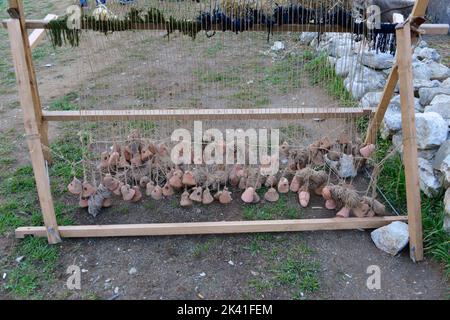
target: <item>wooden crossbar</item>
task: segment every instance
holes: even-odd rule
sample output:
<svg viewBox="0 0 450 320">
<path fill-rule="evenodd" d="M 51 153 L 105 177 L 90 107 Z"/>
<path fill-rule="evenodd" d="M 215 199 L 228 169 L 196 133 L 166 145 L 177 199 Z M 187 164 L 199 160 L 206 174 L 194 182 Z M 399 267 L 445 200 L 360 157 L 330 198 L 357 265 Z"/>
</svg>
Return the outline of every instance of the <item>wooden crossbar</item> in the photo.
<svg viewBox="0 0 450 320">
<path fill-rule="evenodd" d="M 43 120 L 51 122 L 54 121 L 116 121 L 139 120 L 224 120 L 237 119 L 242 120 L 305 119 L 320 118 L 318 119 L 341 118 L 347 118 L 353 116 L 363 116 L 372 114 L 372 109 L 354 108 L 262 108 L 258 109 L 169 109 L 147 110 L 91 110 L 69 111 L 43 111 Z"/>
<path fill-rule="evenodd" d="M 407 221 L 407 216 L 388 216 L 384 217 L 354 218 L 296 219 L 298 220 L 275 220 L 253 221 L 232 221 L 210 222 L 170 223 L 140 224 L 98 225 L 64 226 L 59 227 L 60 235 L 64 238 L 93 237 L 154 236 L 169 235 L 188 235 L 211 234 L 228 234 L 247 233 L 270 232 L 285 232 L 306 231 L 329 230 L 362 229 L 371 229 L 380 227 L 395 221 Z M 41 237 L 45 237 L 47 233 L 44 227 L 22 227 L 17 229 L 15 233 L 16 237 L 21 238 L 30 235 Z"/>
<path fill-rule="evenodd" d="M 275 25 L 270 31 L 277 32 L 320 32 L 318 33 L 327 32 L 331 32 L 344 33 L 353 32 L 351 28 L 342 26 L 332 25 L 295 24 L 286 24 L 282 25 Z M 421 33 L 429 35 L 444 35 L 448 33 L 449 28 L 449 24 L 423 24 L 420 29 Z M 166 29 L 165 24 L 145 23 L 133 23 L 129 25 L 131 30 L 158 30 L 165 31 Z M 28 19 L 25 23 L 26 29 L 46 29 L 49 22 L 44 19 Z M 255 25 L 254 28 L 245 31 L 266 31 L 267 27 L 264 25 Z M 211 31 L 221 31 L 222 27 L 220 24 L 212 25 Z M 2 23 L 5 28 L 7 27 L 7 20 L 4 20 Z"/>
</svg>

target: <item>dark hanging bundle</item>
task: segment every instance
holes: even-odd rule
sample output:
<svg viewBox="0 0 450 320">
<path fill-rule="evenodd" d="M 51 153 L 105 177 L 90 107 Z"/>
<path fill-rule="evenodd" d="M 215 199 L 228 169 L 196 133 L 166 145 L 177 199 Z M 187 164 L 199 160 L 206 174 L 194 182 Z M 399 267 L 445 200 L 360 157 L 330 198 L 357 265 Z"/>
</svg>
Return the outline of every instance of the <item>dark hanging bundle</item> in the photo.
<svg viewBox="0 0 450 320">
<path fill-rule="evenodd" d="M 72 47 L 79 46 L 79 41 L 81 30 L 77 29 L 72 29 L 68 28 L 67 24 L 68 18 L 64 16 L 63 18 L 55 19 L 48 22 L 47 27 L 47 32 L 53 45 L 60 47 L 64 44 L 69 43 Z"/>
</svg>

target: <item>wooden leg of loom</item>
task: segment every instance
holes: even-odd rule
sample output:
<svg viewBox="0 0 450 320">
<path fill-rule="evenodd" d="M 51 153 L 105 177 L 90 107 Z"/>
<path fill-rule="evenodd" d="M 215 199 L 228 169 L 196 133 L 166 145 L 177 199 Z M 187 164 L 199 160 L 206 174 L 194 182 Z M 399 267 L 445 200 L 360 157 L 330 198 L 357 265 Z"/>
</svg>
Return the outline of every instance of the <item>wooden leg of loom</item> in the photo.
<svg viewBox="0 0 450 320">
<path fill-rule="evenodd" d="M 416 137 L 413 82 L 412 65 L 412 55 L 410 25 L 409 21 L 399 26 L 396 31 L 397 41 L 397 49 L 398 69 L 400 85 L 400 93 L 402 120 L 403 148 L 403 157 L 405 172 L 409 231 L 410 255 L 413 261 L 421 261 L 423 257 L 422 222 L 421 217 L 421 204 L 418 169 L 418 157 Z"/>
<path fill-rule="evenodd" d="M 17 83 L 19 90 L 19 98 L 23 113 L 26 136 L 36 182 L 37 189 L 46 229 L 46 233 L 49 243 L 57 243 L 61 241 L 58 229 L 47 171 L 46 169 L 44 155 L 42 148 L 39 124 L 35 111 L 36 107 L 33 95 L 32 81 L 29 70 L 30 66 L 27 62 L 25 46 L 22 40 L 24 36 L 19 19 L 10 19 L 7 23 Z"/>
<path fill-rule="evenodd" d="M 31 90 L 32 104 L 41 143 L 44 147 L 43 153 L 44 157 L 48 164 L 52 164 L 52 156 L 49 148 L 48 131 L 48 123 L 42 120 L 42 108 L 38 89 L 34 65 L 33 62 L 30 42 L 26 27 L 26 22 L 22 0 L 9 0 L 10 8 L 15 10 L 19 16 L 18 18 L 21 37 L 16 40 L 23 42 L 23 52 L 27 66 L 26 71 L 28 74 L 30 88 Z M 44 20 L 48 21 L 57 16 L 49 15 Z"/>
</svg>

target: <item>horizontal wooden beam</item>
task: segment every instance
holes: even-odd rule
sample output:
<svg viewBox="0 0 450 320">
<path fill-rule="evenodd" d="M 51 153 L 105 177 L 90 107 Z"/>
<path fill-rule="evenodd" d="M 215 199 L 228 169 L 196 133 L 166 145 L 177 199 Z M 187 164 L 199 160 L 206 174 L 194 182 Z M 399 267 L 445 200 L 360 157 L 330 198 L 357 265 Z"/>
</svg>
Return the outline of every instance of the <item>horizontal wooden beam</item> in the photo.
<svg viewBox="0 0 450 320">
<path fill-rule="evenodd" d="M 335 118 L 347 118 L 353 116 L 360 116 L 369 115 L 373 112 L 371 109 L 338 107 L 336 108 L 271 108 L 249 109 L 170 109 L 148 110 L 91 110 L 69 111 L 43 111 L 43 121 L 117 121 L 140 120 L 238 120 L 242 120 L 305 119 L 320 118 L 320 119 Z"/>
<path fill-rule="evenodd" d="M 44 29 L 34 29 L 29 36 L 29 41 L 31 49 L 34 49 L 40 42 L 40 41 L 45 35 L 46 30 Z M 44 21 L 50 21 L 57 18 L 59 16 L 52 14 L 48 14 L 44 19 Z"/>
<path fill-rule="evenodd" d="M 444 35 L 448 34 L 449 30 L 449 24 L 422 24 L 420 28 L 418 29 L 422 32 L 423 30 L 423 34 L 428 35 Z"/>
<path fill-rule="evenodd" d="M 407 221 L 407 216 L 388 216 L 384 217 L 356 218 L 336 218 L 314 219 L 286 220 L 242 221 L 201 222 L 179 223 L 133 224 L 101 225 L 61 226 L 59 228 L 60 235 L 65 238 L 98 237 L 152 236 L 175 235 L 218 234 L 256 233 L 261 232 L 285 232 L 306 231 L 329 230 L 370 229 L 381 227 L 395 221 Z M 16 238 L 23 238 L 28 235 L 40 237 L 46 237 L 46 232 L 45 227 L 21 227 L 15 230 Z"/>
<path fill-rule="evenodd" d="M 345 32 L 351 32 L 351 28 L 334 25 L 325 25 L 325 26 L 309 24 L 285 24 L 280 26 L 275 25 L 273 28 L 273 32 Z M 447 34 L 449 29 L 449 24 L 423 24 L 420 28 L 425 34 L 432 35 L 440 35 Z M 143 23 L 145 24 L 132 23 L 129 28 L 136 30 L 166 30 L 165 24 Z M 48 23 L 48 22 L 43 19 L 38 20 L 26 20 L 26 29 L 45 29 Z M 250 31 L 266 31 L 267 29 L 265 25 L 255 25 Z M 220 31 L 222 27 L 219 23 L 218 25 L 213 25 L 213 30 Z M 6 20 L 4 20 L 2 25 L 6 28 Z"/>
</svg>

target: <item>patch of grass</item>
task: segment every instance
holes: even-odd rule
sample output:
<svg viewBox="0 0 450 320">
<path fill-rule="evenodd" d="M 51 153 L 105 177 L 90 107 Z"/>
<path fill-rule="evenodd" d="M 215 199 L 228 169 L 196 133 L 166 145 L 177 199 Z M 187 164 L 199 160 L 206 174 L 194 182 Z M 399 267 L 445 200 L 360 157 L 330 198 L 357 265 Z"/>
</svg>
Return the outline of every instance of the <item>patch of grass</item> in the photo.
<svg viewBox="0 0 450 320">
<path fill-rule="evenodd" d="M 305 53 L 303 56 L 306 62 L 304 66 L 305 70 L 309 73 L 311 80 L 311 84 L 316 85 L 320 84 L 325 86 L 326 91 L 339 100 L 340 103 L 345 106 L 355 106 L 356 102 L 348 91 L 346 90 L 343 79 L 337 75 L 333 67 L 329 63 L 326 54 L 322 54 L 315 56 L 309 53 Z"/>
<path fill-rule="evenodd" d="M 49 109 L 51 111 L 64 111 L 77 110 L 78 108 L 73 102 L 78 98 L 78 94 L 74 92 L 72 92 L 54 101 L 50 104 Z"/>
<path fill-rule="evenodd" d="M 267 95 L 260 92 L 258 92 L 252 89 L 242 89 L 238 91 L 231 95 L 231 99 L 238 102 L 242 103 L 244 107 L 248 107 L 250 106 L 257 107 L 264 106 L 270 104 L 271 100 L 270 99 Z"/>
<path fill-rule="evenodd" d="M 5 287 L 9 292 L 15 296 L 25 298 L 41 298 L 39 290 L 43 285 L 54 280 L 54 273 L 59 256 L 58 247 L 49 245 L 46 239 L 29 237 L 23 240 L 14 253 L 13 257 L 24 256 L 24 260 L 9 272 Z"/>
<path fill-rule="evenodd" d="M 269 220 L 278 218 L 293 219 L 297 219 L 300 215 L 299 208 L 291 205 L 288 201 L 287 195 L 281 193 L 279 201 L 272 203 L 267 203 L 267 202 L 262 205 L 258 204 L 252 204 L 244 207 L 243 212 L 243 218 L 246 220 Z M 263 189 L 258 190 L 258 194 L 262 197 L 266 189 L 262 188 Z"/>
<path fill-rule="evenodd" d="M 444 265 L 446 278 L 450 277 L 450 237 L 443 228 L 445 214 L 443 203 L 443 193 L 434 198 L 430 198 L 421 193 L 421 205 L 425 253 Z M 390 141 L 379 139 L 377 144 L 378 148 L 376 155 L 376 161 L 378 162 L 390 154 L 389 158 L 387 158 L 380 173 L 378 180 L 378 185 L 382 191 L 392 204 L 403 214 L 407 214 L 406 185 L 404 167 L 399 153 L 391 154 L 392 145 Z"/>
<path fill-rule="evenodd" d="M 282 264 L 280 268 L 277 272 L 276 279 L 282 284 L 288 284 L 292 285 L 297 286 L 301 289 L 305 289 L 306 291 L 313 292 L 319 288 L 319 283 L 316 274 L 318 273 L 320 266 L 317 262 L 311 261 L 305 261 L 292 258 L 288 257 Z"/>
<path fill-rule="evenodd" d="M 15 162 L 15 159 L 11 157 L 11 155 L 13 151 L 13 143 L 12 143 L 10 135 L 7 133 L 0 135 L 0 165 L 3 167 L 7 167 L 11 165 Z"/>
<path fill-rule="evenodd" d="M 193 257 L 198 259 L 199 258 L 207 254 L 211 247 L 214 243 L 214 240 L 211 239 L 197 244 L 193 247 L 192 252 Z"/>
<path fill-rule="evenodd" d="M 217 82 L 221 82 L 229 86 L 233 86 L 239 83 L 241 79 L 239 75 L 235 69 L 231 68 L 223 71 L 205 70 L 199 70 L 194 73 L 197 75 L 199 81 L 205 83 Z"/>
<path fill-rule="evenodd" d="M 205 54 L 206 52 L 206 56 L 210 58 L 216 57 L 218 53 L 222 50 L 223 50 L 223 44 L 220 42 L 217 43 L 207 48 Z"/>
<path fill-rule="evenodd" d="M 297 89 L 301 87 L 301 83 L 300 76 L 295 70 L 297 70 L 300 63 L 298 57 L 293 56 L 289 56 L 284 59 L 279 61 L 275 61 L 272 65 L 263 69 L 262 71 L 264 75 L 259 84 L 267 88 L 274 88 L 282 92 L 282 93 L 286 93 L 293 89 Z"/>
<path fill-rule="evenodd" d="M 248 250 L 249 250 L 252 256 L 255 256 L 261 252 L 265 249 L 266 249 L 266 242 L 271 240 L 274 237 L 270 234 L 264 233 L 259 233 L 261 234 L 257 234 L 253 235 L 248 245 L 249 246 L 243 247 Z"/>
<path fill-rule="evenodd" d="M 292 291 L 292 295 L 294 299 L 302 298 L 308 293 L 314 293 L 318 291 L 320 287 L 319 273 L 320 269 L 320 264 L 309 256 L 307 256 L 313 252 L 304 244 L 292 246 L 286 244 L 286 250 L 280 250 L 279 246 L 273 247 L 261 242 L 252 242 L 248 249 L 252 252 L 254 250 L 253 256 L 261 252 L 264 256 L 264 259 L 269 262 L 269 267 L 265 271 L 265 279 L 258 278 L 250 280 L 248 286 L 259 294 L 261 294 L 268 290 L 281 287 Z"/>
<path fill-rule="evenodd" d="M 248 283 L 249 287 L 253 288 L 258 294 L 262 294 L 264 292 L 273 288 L 274 288 L 274 283 L 269 280 L 261 279 L 251 279 Z"/>
</svg>

